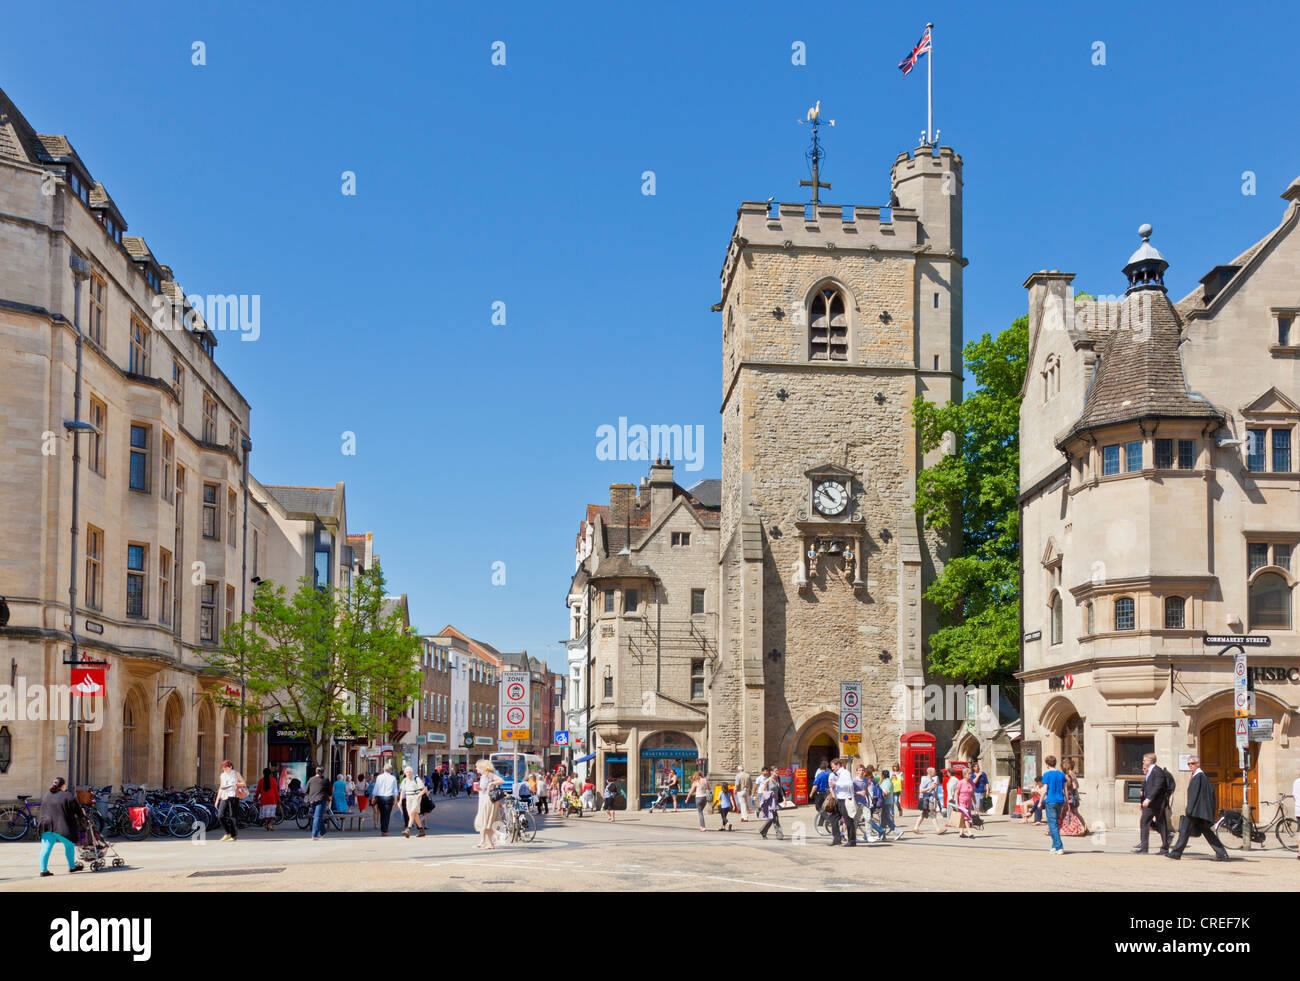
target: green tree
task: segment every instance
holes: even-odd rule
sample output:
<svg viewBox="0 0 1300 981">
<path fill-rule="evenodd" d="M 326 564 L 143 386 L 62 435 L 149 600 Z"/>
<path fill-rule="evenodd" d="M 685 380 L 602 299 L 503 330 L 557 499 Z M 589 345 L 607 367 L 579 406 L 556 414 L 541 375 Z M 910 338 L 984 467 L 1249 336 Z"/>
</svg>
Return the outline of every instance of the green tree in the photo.
<svg viewBox="0 0 1300 981">
<path fill-rule="evenodd" d="M 917 397 L 912 408 L 924 453 L 943 447 L 949 433 L 953 451 L 919 474 L 915 507 L 926 527 L 937 531 L 957 553 L 923 595 L 939 609 L 940 627 L 930 638 L 930 668 L 969 685 L 1006 682 L 1018 666 L 1020 625 L 1019 512 L 1019 403 L 1027 363 L 1028 321 L 1022 316 L 996 337 L 987 334 L 967 344 L 962 354 L 978 388 L 962 401 L 940 407 Z"/>
<path fill-rule="evenodd" d="M 360 739 L 386 735 L 391 718 L 406 710 L 420 694 L 420 641 L 407 627 L 399 610 L 384 613 L 385 579 L 378 565 L 355 576 L 349 592 L 314 587 L 310 579 L 302 579 L 291 597 L 283 586 L 264 580 L 255 591 L 252 610 L 223 631 L 221 649 L 209 657 L 212 666 L 226 676 L 245 676 L 244 718 L 273 719 L 305 732 L 314 762 L 327 763 L 331 739 L 338 734 Z M 240 700 L 218 692 L 217 702 L 240 713 Z M 248 727 L 260 731 L 265 722 Z"/>
</svg>

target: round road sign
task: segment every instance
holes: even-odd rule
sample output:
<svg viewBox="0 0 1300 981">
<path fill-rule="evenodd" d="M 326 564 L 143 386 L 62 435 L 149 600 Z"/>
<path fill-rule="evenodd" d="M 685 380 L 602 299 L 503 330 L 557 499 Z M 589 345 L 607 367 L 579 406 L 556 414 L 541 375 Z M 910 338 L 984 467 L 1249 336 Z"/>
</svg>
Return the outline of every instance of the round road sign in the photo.
<svg viewBox="0 0 1300 981">
<path fill-rule="evenodd" d="M 507 722 L 512 726 L 521 725 L 524 720 L 524 711 L 518 707 L 512 707 L 507 710 L 506 715 Z"/>
<path fill-rule="evenodd" d="M 850 689 L 844 692 L 843 701 L 846 708 L 856 708 L 858 703 L 858 695 L 856 691 Z"/>
<path fill-rule="evenodd" d="M 511 683 L 507 689 L 507 697 L 512 701 L 521 701 L 525 695 L 524 687 L 518 683 Z"/>
<path fill-rule="evenodd" d="M 859 721 L 857 715 L 853 713 L 846 713 L 844 717 L 844 728 L 848 731 L 852 731 L 857 729 Z"/>
</svg>

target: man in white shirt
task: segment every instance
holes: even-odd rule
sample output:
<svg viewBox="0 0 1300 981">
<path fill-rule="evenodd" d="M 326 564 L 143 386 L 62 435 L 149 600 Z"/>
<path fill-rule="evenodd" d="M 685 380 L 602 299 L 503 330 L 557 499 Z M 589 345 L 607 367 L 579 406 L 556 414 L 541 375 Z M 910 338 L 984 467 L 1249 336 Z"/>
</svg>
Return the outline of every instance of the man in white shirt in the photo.
<svg viewBox="0 0 1300 981">
<path fill-rule="evenodd" d="M 391 763 L 386 763 L 383 772 L 376 778 L 374 790 L 374 803 L 379 809 L 381 828 L 381 836 L 387 836 L 393 806 L 398 794 L 398 783 Z"/>
<path fill-rule="evenodd" d="M 847 834 L 846 847 L 856 847 L 856 823 L 854 817 L 853 799 L 854 795 L 853 778 L 843 760 L 837 759 L 831 762 L 832 771 L 829 783 L 830 792 L 835 795 L 838 817 L 831 815 L 833 839 L 830 846 L 840 845 L 842 841 L 840 822 L 842 821 Z"/>
<path fill-rule="evenodd" d="M 742 764 L 738 764 L 735 782 L 735 794 L 742 822 L 747 822 L 749 810 L 748 803 L 751 790 L 751 777 L 745 770 Z"/>
</svg>

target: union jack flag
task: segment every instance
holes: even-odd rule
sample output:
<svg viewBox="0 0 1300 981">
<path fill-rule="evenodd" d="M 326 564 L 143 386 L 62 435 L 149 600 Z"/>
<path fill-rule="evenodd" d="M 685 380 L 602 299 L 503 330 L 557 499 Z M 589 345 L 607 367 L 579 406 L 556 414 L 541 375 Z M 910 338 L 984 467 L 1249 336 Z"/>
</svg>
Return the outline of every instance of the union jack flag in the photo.
<svg viewBox="0 0 1300 981">
<path fill-rule="evenodd" d="M 927 27 L 918 43 L 907 57 L 900 62 L 898 66 L 905 76 L 915 67 L 919 56 L 930 53 L 931 37 L 931 28 Z"/>
</svg>

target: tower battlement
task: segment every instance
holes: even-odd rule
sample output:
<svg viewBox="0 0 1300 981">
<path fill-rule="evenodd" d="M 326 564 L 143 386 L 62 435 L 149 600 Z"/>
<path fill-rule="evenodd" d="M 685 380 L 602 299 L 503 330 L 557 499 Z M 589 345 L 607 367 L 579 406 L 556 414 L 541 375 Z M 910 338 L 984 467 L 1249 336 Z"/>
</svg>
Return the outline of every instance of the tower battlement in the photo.
<svg viewBox="0 0 1300 981">
<path fill-rule="evenodd" d="M 927 147 L 917 147 L 915 151 L 904 151 L 898 155 L 891 169 L 891 184 L 896 184 L 900 178 L 900 172 L 908 176 L 918 173 L 952 171 L 960 178 L 962 163 L 962 157 L 949 146 L 940 146 L 936 152 Z"/>
<path fill-rule="evenodd" d="M 721 273 L 722 295 L 726 295 L 734 269 L 744 248 L 769 248 L 800 251 L 905 253 L 914 254 L 919 246 L 918 213 L 913 209 L 820 204 L 780 203 L 774 207 L 765 202 L 744 202 L 738 210 L 736 223 Z M 888 220 L 882 219 L 882 211 L 889 211 Z"/>
</svg>

